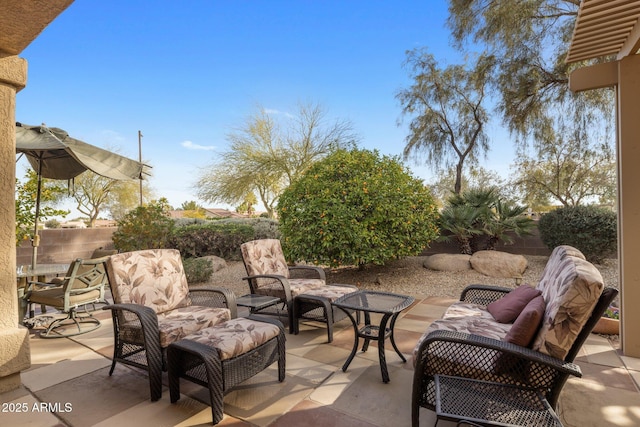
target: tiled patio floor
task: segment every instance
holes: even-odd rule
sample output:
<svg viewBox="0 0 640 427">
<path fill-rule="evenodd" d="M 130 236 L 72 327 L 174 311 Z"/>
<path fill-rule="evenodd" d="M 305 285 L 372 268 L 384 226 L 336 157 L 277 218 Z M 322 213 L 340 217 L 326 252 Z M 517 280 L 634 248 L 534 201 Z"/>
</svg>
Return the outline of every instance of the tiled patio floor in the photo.
<svg viewBox="0 0 640 427">
<path fill-rule="evenodd" d="M 368 427 L 377 426 L 409 426 L 412 374 L 412 362 L 402 363 L 393 351 L 386 353 L 391 381 L 387 384 L 382 383 L 375 344 L 365 353 L 359 352 L 346 373 L 340 369 L 349 354 L 353 341 L 353 332 L 348 320 L 337 325 L 333 344 L 326 343 L 326 329 L 312 324 L 304 324 L 299 335 L 287 335 L 287 374 L 284 382 L 278 383 L 276 364 L 240 386 L 225 396 L 225 417 L 219 426 L 308 426 Z M 77 337 L 47 340 L 31 335 L 32 367 L 22 374 L 23 387 L 1 395 L 0 425 L 5 426 L 186 426 L 211 425 L 211 416 L 206 389 L 182 381 L 182 397 L 177 404 L 170 404 L 167 386 L 160 401 L 150 403 L 148 381 L 144 372 L 118 364 L 112 377 L 108 376 L 113 343 L 111 319 L 109 312 L 98 312 L 104 324 L 97 330 Z M 577 361 L 584 373 L 583 379 L 571 379 L 564 388 L 558 411 L 565 426 L 640 426 L 640 359 L 620 357 L 606 338 L 592 334 Z M 418 301 L 396 323 L 396 340 L 407 359 L 416 341 L 429 322 L 440 317 L 444 308 L 453 301 L 436 297 Z M 423 410 L 420 425 L 431 426 L 435 420 L 432 412 Z M 442 422 L 438 426 L 454 425 Z"/>
</svg>

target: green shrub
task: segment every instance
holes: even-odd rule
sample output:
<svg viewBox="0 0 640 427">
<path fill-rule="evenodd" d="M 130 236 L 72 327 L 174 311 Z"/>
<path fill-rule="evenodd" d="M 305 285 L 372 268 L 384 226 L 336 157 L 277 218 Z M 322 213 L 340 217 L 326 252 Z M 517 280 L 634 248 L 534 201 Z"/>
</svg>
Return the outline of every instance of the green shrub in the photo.
<svg viewBox="0 0 640 427">
<path fill-rule="evenodd" d="M 48 229 L 56 229 L 61 228 L 61 223 L 56 219 L 50 219 L 45 222 L 45 227 Z"/>
<path fill-rule="evenodd" d="M 145 206 L 141 206 L 127 213 L 118 223 L 118 230 L 114 232 L 112 238 L 115 248 L 122 252 L 138 250 L 162 248 L 170 248 L 169 241 L 174 224 L 168 213 L 169 209 L 168 203 L 166 199 L 161 199 L 158 201 L 154 201 Z"/>
<path fill-rule="evenodd" d="M 279 224 L 277 220 L 263 217 L 256 218 L 227 218 L 216 221 L 225 224 L 238 224 L 251 226 L 254 230 L 254 234 L 253 239 L 279 239 L 280 237 Z"/>
<path fill-rule="evenodd" d="M 254 230 L 251 226 L 244 224 L 238 224 L 224 223 L 220 221 L 211 221 L 204 224 L 197 224 L 184 226 L 175 228 L 169 242 L 171 248 L 178 249 L 184 258 L 212 255 L 218 256 L 225 259 L 240 259 L 240 245 L 245 242 L 253 239 L 254 234 Z"/>
<path fill-rule="evenodd" d="M 346 265 L 383 264 L 390 259 L 420 254 L 439 233 L 436 226 L 437 210 L 431 194 L 421 181 L 413 177 L 397 159 L 367 150 L 339 150 L 315 164 L 298 180 L 285 190 L 279 198 L 278 211 L 284 251 L 289 260 L 332 266 Z"/>
<path fill-rule="evenodd" d="M 192 218 L 184 217 L 182 218 L 178 218 L 174 219 L 174 226 L 177 227 L 181 227 L 189 225 L 199 224 L 203 224 L 208 222 L 208 220 L 200 218 Z"/>
<path fill-rule="evenodd" d="M 607 257 L 615 254 L 617 247 L 617 218 L 615 213 L 603 208 L 592 206 L 568 206 L 559 208 L 544 215 L 540 218 L 538 226 L 543 243 L 550 249 L 560 245 L 569 245 L 575 247 L 581 251 L 589 261 L 599 263 Z"/>
<path fill-rule="evenodd" d="M 183 266 L 187 280 L 189 284 L 201 283 L 209 281 L 213 272 L 213 267 L 211 261 L 206 258 L 183 258 Z"/>
</svg>

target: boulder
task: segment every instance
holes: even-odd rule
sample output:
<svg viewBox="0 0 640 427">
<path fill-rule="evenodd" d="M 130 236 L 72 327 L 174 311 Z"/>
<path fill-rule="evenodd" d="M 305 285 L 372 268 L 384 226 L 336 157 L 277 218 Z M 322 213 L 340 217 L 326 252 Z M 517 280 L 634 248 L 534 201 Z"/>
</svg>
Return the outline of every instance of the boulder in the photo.
<svg viewBox="0 0 640 427">
<path fill-rule="evenodd" d="M 527 267 L 527 261 L 525 257 L 521 255 L 516 255 L 504 252 L 496 251 L 478 251 L 471 256 L 470 263 L 474 270 L 489 277 L 504 278 L 510 278 L 521 277 Z"/>
<path fill-rule="evenodd" d="M 472 269 L 470 262 L 471 255 L 459 254 L 435 254 L 430 256 L 424 261 L 423 266 L 428 269 L 439 271 L 463 271 Z"/>
<path fill-rule="evenodd" d="M 204 256 L 206 257 L 201 257 L 210 260 L 213 270 L 214 273 L 219 271 L 226 267 L 227 266 L 226 261 L 222 258 L 215 256 Z"/>
</svg>

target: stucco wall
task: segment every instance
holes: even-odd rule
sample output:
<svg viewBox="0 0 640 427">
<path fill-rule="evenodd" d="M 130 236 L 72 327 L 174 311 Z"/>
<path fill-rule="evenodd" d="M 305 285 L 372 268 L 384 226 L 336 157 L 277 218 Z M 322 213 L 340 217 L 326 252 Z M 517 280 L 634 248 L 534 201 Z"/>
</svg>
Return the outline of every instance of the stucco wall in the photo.
<svg viewBox="0 0 640 427">
<path fill-rule="evenodd" d="M 86 258 L 90 256 L 94 249 L 101 247 L 108 249 L 113 248 L 111 237 L 116 228 L 96 228 L 94 229 L 58 229 L 44 230 L 40 232 L 41 240 L 38 252 L 38 263 L 42 264 L 49 263 L 67 263 L 76 258 Z M 521 238 L 516 237 L 513 245 L 498 245 L 497 249 L 503 251 L 516 254 L 548 256 L 551 252 L 541 241 L 536 228 L 533 235 Z M 458 247 L 455 242 L 446 242 L 434 243 L 423 254 L 446 253 L 458 253 Z M 24 241 L 17 250 L 17 265 L 26 265 L 30 263 L 32 250 L 29 241 Z"/>
<path fill-rule="evenodd" d="M 68 263 L 77 258 L 88 258 L 94 250 L 100 247 L 107 249 L 113 248 L 113 243 L 111 239 L 112 234 L 118 228 L 113 227 L 109 228 L 73 229 L 55 229 L 41 230 L 39 233 L 41 237 L 38 252 L 38 264 L 59 263 Z M 27 265 L 31 263 L 32 249 L 30 242 L 28 240 L 21 243 L 16 252 L 17 265 Z"/>
<path fill-rule="evenodd" d="M 540 238 L 537 226 L 532 231 L 530 236 L 521 237 L 513 236 L 514 240 L 513 244 L 507 245 L 500 243 L 496 246 L 496 250 L 502 251 L 515 254 L 528 255 L 548 256 L 551 254 L 551 250 L 546 247 Z M 427 255 L 438 253 L 458 253 L 459 249 L 458 244 L 453 240 L 449 242 L 435 242 L 423 253 Z"/>
</svg>

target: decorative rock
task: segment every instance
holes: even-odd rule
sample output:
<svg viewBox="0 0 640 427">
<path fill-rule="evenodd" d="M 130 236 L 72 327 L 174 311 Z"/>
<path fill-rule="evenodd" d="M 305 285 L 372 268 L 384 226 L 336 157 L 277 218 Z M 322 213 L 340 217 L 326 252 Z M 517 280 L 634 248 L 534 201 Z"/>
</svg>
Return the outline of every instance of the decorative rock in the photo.
<svg viewBox="0 0 640 427">
<path fill-rule="evenodd" d="M 214 273 L 221 270 L 227 266 L 226 261 L 222 258 L 215 256 L 206 256 L 201 258 L 209 259 L 213 268 Z"/>
<path fill-rule="evenodd" d="M 430 256 L 424 261 L 423 266 L 428 269 L 439 271 L 463 271 L 472 269 L 470 262 L 471 256 L 463 254 L 435 254 Z"/>
<path fill-rule="evenodd" d="M 516 255 L 504 252 L 496 251 L 478 251 L 471 256 L 470 263 L 473 269 L 478 272 L 487 276 L 501 278 L 512 278 L 521 277 L 527 267 L 527 261 L 525 257 L 521 255 Z"/>
</svg>

